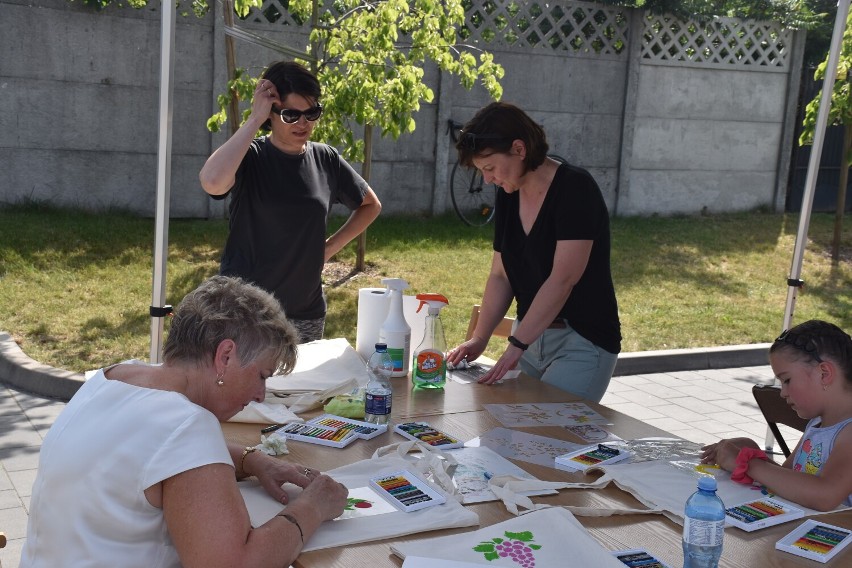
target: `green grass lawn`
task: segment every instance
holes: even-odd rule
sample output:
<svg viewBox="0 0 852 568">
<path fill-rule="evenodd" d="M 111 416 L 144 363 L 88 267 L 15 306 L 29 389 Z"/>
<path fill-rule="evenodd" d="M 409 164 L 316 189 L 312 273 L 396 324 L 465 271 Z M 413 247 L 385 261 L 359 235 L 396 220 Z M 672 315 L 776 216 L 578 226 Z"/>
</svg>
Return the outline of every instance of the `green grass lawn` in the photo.
<svg viewBox="0 0 852 568">
<path fill-rule="evenodd" d="M 154 221 L 114 212 L 95 214 L 33 206 L 0 208 L 0 330 L 10 332 L 27 355 L 52 366 L 80 372 L 129 358 L 148 359 L 150 348 L 150 316 Z M 755 213 L 665 218 L 616 218 L 612 220 L 614 278 L 619 303 L 625 352 L 770 342 L 781 330 L 798 215 Z M 354 244 L 344 249 L 330 266 L 325 279 L 329 308 L 325 337 L 345 337 L 355 346 L 358 288 L 380 286 L 382 277 L 400 277 L 412 284 L 407 293 L 440 292 L 451 302 L 441 313 L 450 346 L 463 340 L 472 304 L 479 303 L 490 263 L 492 227 L 469 228 L 452 215 L 430 218 L 383 215 L 367 232 L 367 271 L 350 277 L 355 258 Z M 797 302 L 794 322 L 821 317 L 852 331 L 852 236 L 845 230 L 840 264 L 833 267 L 829 256 L 834 215 L 813 214 L 802 272 L 806 285 Z M 175 305 L 205 277 L 215 274 L 228 227 L 225 220 L 174 220 L 170 221 L 166 300 Z M 486 354 L 497 357 L 504 343 L 495 339 Z"/>
</svg>

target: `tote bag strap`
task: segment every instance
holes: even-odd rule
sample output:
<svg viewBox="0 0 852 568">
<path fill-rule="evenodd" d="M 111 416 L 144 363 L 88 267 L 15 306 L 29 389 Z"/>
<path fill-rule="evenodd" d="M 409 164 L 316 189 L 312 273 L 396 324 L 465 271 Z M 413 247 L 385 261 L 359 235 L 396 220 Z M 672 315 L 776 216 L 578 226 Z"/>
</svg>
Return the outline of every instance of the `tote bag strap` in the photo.
<svg viewBox="0 0 852 568">
<path fill-rule="evenodd" d="M 457 460 L 451 455 L 420 441 L 405 441 L 379 448 L 372 454 L 372 459 L 379 459 L 388 455 L 394 455 L 409 462 L 416 471 L 427 477 L 431 477 L 432 481 L 439 486 L 452 498 L 460 502 L 462 498 L 452 480 L 452 476 L 458 465 Z M 408 454 L 421 453 L 419 460 Z"/>
<path fill-rule="evenodd" d="M 524 479 L 513 476 L 496 476 L 489 481 L 489 488 L 504 504 L 509 512 L 517 516 L 534 511 L 552 507 L 547 504 L 536 504 L 527 496 L 520 493 L 525 492 L 546 489 L 599 489 L 607 486 L 612 479 L 610 475 L 605 475 L 589 483 L 553 482 Z M 663 514 L 663 510 L 658 508 L 644 509 L 620 508 L 603 509 L 595 507 L 562 506 L 566 509 L 579 516 L 607 516 L 629 514 Z"/>
</svg>

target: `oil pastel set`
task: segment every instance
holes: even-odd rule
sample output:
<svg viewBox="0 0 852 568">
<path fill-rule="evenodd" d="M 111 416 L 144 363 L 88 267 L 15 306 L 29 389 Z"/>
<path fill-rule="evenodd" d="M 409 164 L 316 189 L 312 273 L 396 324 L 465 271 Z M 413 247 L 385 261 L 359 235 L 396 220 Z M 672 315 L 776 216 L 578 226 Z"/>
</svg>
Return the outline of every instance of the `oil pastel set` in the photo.
<svg viewBox="0 0 852 568">
<path fill-rule="evenodd" d="M 387 425 L 374 424 L 333 415 L 326 414 L 303 423 L 297 422 L 287 424 L 275 431 L 273 435 L 284 437 L 289 440 L 293 440 L 339 448 L 345 447 L 357 439 L 371 439 L 387 431 Z"/>
<path fill-rule="evenodd" d="M 410 512 L 442 504 L 446 501 L 445 497 L 430 487 L 426 482 L 410 471 L 405 470 L 384 475 L 370 479 L 370 485 L 389 502 L 399 509 L 405 512 Z"/>
<path fill-rule="evenodd" d="M 804 511 L 786 503 L 767 497 L 754 500 L 726 509 L 726 525 L 737 527 L 748 532 L 798 519 L 804 517 Z"/>
<path fill-rule="evenodd" d="M 671 568 L 666 564 L 659 560 L 647 551 L 643 549 L 633 549 L 629 550 L 613 551 L 612 555 L 626 566 L 632 568 Z"/>
<path fill-rule="evenodd" d="M 394 431 L 399 434 L 410 440 L 419 441 L 423 442 L 437 448 L 444 449 L 462 448 L 465 443 L 452 436 L 434 428 L 426 422 L 409 422 L 396 425 Z"/>
<path fill-rule="evenodd" d="M 587 446 L 579 450 L 555 457 L 555 461 L 557 468 L 567 468 L 573 470 L 585 471 L 593 467 L 619 462 L 627 459 L 632 456 L 632 452 L 603 444 L 599 444 L 591 446 Z"/>
<path fill-rule="evenodd" d="M 849 544 L 852 539 L 852 533 L 847 529 L 809 519 L 776 543 L 775 548 L 786 552 L 823 563 L 828 562 Z"/>
</svg>

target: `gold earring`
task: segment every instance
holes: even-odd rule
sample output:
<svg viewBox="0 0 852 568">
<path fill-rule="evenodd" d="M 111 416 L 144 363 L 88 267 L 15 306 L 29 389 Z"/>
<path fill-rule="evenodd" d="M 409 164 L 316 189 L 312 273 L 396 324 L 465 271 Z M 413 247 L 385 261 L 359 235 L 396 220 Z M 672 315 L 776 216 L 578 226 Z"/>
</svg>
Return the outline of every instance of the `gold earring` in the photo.
<svg viewBox="0 0 852 568">
<path fill-rule="evenodd" d="M 224 372 L 220 373 L 218 373 L 216 379 L 217 377 L 217 385 L 221 387 L 222 386 L 224 385 L 224 381 L 222 379 Z"/>
</svg>

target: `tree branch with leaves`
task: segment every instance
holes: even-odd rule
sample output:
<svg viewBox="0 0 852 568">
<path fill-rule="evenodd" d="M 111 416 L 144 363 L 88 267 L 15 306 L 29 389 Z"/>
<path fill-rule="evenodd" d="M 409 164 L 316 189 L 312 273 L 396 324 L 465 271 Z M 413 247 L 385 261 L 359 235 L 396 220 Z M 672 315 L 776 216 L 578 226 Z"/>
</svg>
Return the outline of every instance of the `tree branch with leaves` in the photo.
<svg viewBox="0 0 852 568">
<path fill-rule="evenodd" d="M 315 130 L 316 138 L 341 149 L 347 160 L 362 161 L 364 144 L 356 135 L 355 125 L 371 125 L 395 139 L 417 127 L 414 116 L 424 102 L 429 104 L 434 98 L 433 90 L 424 82 L 427 63 L 457 78 L 464 87 L 470 89 L 478 82 L 495 101 L 502 96 L 501 80 L 505 72 L 489 52 L 460 42 L 457 31 L 465 24 L 465 11 L 461 0 L 343 0 L 326 7 L 319 7 L 311 0 L 291 0 L 287 8 L 296 20 L 317 23 L 312 27 L 305 62 L 313 67 L 323 88 L 324 117 Z M 219 111 L 208 122 L 208 128 L 215 132 L 226 122 L 231 89 L 243 100 L 249 100 L 257 79 L 241 71 L 229 84 L 229 92 L 218 97 Z M 243 0 L 236 3 L 237 14 L 246 15 L 251 6 L 251 0 Z"/>
</svg>

